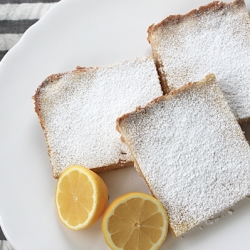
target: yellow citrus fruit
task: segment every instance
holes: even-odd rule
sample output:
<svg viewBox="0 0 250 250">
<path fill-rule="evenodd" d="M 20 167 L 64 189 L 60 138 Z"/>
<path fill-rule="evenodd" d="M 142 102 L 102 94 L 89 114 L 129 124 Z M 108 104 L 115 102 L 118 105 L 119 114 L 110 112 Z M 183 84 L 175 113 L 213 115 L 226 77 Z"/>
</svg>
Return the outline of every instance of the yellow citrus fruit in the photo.
<svg viewBox="0 0 250 250">
<path fill-rule="evenodd" d="M 56 194 L 55 198 L 57 211 L 60 219 L 68 228 L 75 230 L 79 230 L 87 227 L 91 225 L 97 221 L 101 216 L 105 210 L 107 206 L 108 200 L 108 191 L 106 186 L 104 182 L 101 177 L 92 171 L 80 166 L 72 166 L 63 171 L 58 180 L 56 188 Z"/>
<path fill-rule="evenodd" d="M 130 250 L 149 250 L 158 249 L 162 244 L 167 236 L 168 228 L 168 216 L 166 211 L 158 200 L 151 196 L 143 193 L 133 192 L 135 193 L 129 193 L 122 196 L 113 201 L 104 214 L 102 222 L 102 231 L 107 245 L 113 250 L 119 249 Z"/>
</svg>

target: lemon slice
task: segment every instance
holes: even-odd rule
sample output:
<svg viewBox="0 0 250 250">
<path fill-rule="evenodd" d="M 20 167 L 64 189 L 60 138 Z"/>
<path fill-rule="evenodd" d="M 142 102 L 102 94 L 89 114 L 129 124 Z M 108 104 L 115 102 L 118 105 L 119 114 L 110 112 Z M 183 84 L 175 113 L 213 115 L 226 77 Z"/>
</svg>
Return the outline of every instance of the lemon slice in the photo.
<svg viewBox="0 0 250 250">
<path fill-rule="evenodd" d="M 122 196 L 113 201 L 106 211 L 102 221 L 102 231 L 106 242 L 109 247 L 114 250 L 116 249 L 133 250 L 149 250 L 158 249 L 162 244 L 167 236 L 168 228 L 168 216 L 166 211 L 158 200 L 147 194 L 135 192 L 136 193 L 129 193 Z"/>
<path fill-rule="evenodd" d="M 97 221 L 101 216 L 105 210 L 107 206 L 108 200 L 108 191 L 106 186 L 104 182 L 101 177 L 92 171 L 80 166 L 72 166 L 63 171 L 58 180 L 56 188 L 56 192 L 55 199 L 57 211 L 60 219 L 68 228 L 75 230 L 79 230 L 87 227 L 91 225 Z"/>
</svg>

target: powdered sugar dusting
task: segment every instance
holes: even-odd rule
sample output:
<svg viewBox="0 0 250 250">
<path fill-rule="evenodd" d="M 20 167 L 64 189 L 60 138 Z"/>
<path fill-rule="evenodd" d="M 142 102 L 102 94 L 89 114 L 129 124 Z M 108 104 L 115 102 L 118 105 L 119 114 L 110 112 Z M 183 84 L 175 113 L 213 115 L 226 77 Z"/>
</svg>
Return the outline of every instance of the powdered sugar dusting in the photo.
<svg viewBox="0 0 250 250">
<path fill-rule="evenodd" d="M 143 109 L 122 117 L 118 121 L 120 131 L 131 151 L 144 177 L 154 196 L 161 201 L 169 215 L 171 228 L 177 237 L 202 222 L 207 220 L 250 194 L 250 147 L 246 141 L 241 129 L 226 102 L 221 91 L 215 82 L 214 77 L 210 75 L 201 83 L 186 87 L 175 94 L 161 98 Z"/>
<path fill-rule="evenodd" d="M 96 168 L 101 169 L 105 166 L 116 165 L 126 163 L 132 161 L 131 155 L 125 144 L 121 142 L 119 133 L 116 130 L 116 118 L 127 112 L 134 110 L 138 106 L 145 105 L 154 98 L 162 95 L 161 87 L 159 83 L 157 72 L 152 57 L 146 57 L 129 61 L 125 61 L 118 64 L 106 67 L 89 69 L 81 69 L 61 75 L 58 79 L 50 81 L 49 79 L 40 89 L 37 97 L 48 144 L 55 177 L 57 177 L 66 167 L 76 164 L 92 169 Z"/>
<path fill-rule="evenodd" d="M 250 69 L 250 19 L 243 0 L 237 0 L 232 3 L 223 3 L 218 2 L 205 10 L 198 11 L 184 17 L 180 21 L 163 23 L 152 28 L 149 37 L 152 46 L 154 57 L 159 61 L 162 66 L 161 71 L 166 73 L 167 83 L 170 89 L 175 89 L 181 86 L 182 83 L 198 81 L 211 72 L 216 76 L 218 83 L 222 90 L 231 108 L 237 119 L 242 120 L 250 118 Z"/>
</svg>

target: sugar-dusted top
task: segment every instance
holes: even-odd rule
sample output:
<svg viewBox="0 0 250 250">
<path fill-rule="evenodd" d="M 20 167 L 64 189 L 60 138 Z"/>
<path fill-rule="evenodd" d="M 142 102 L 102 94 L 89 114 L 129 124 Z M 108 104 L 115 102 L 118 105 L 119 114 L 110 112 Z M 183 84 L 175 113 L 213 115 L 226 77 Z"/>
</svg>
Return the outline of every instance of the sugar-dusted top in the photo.
<svg viewBox="0 0 250 250">
<path fill-rule="evenodd" d="M 225 96 L 235 116 L 240 120 L 246 120 L 250 118 L 250 86 L 249 82 L 250 76 L 250 42 L 250 18 L 243 0 L 236 0 L 231 3 L 214 2 L 206 6 L 204 6 L 185 15 L 170 16 L 157 25 L 152 25 L 149 29 L 149 38 L 153 51 L 154 56 L 161 67 L 160 70 L 166 78 L 165 82 L 170 90 L 178 88 L 184 83 L 198 81 L 208 74 L 211 73 L 215 74 L 217 81 Z"/>
<path fill-rule="evenodd" d="M 118 128 L 130 149 L 145 180 L 155 197 L 161 201 L 169 215 L 171 228 L 176 236 L 181 235 L 201 222 L 207 220 L 217 213 L 229 207 L 250 193 L 250 148 L 244 136 L 221 91 L 217 85 L 214 76 L 210 75 L 204 80 L 198 83 L 185 86 L 168 96 L 163 96 L 152 102 L 144 108 L 123 116 L 117 122 Z"/>
<path fill-rule="evenodd" d="M 149 101 L 163 94 L 162 92 L 157 73 L 152 57 L 144 57 L 125 61 L 111 66 L 96 68 L 79 68 L 75 71 L 57 75 L 53 75 L 45 80 L 35 95 L 36 109 L 40 117 L 42 126 L 44 127 L 55 177 L 56 177 L 67 167 L 71 165 L 82 165 L 91 169 L 104 167 L 132 161 L 130 153 L 125 144 L 120 141 L 120 136 L 116 129 L 116 118 L 127 112 L 134 110 L 137 106 L 146 105 Z"/>
</svg>

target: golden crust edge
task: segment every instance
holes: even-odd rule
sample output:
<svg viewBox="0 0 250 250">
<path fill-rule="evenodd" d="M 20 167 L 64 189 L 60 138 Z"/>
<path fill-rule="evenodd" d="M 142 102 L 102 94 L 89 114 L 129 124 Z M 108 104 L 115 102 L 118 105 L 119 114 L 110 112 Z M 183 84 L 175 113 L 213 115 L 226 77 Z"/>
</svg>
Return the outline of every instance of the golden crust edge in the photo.
<svg viewBox="0 0 250 250">
<path fill-rule="evenodd" d="M 60 79 L 66 74 L 70 73 L 74 73 L 85 72 L 89 70 L 94 70 L 98 68 L 96 67 L 97 68 L 89 67 L 89 68 L 77 66 L 75 70 L 70 71 L 62 73 L 53 74 L 49 76 L 40 84 L 35 92 L 34 96 L 31 97 L 34 101 L 34 108 L 39 120 L 41 126 L 44 132 L 44 134 L 47 146 L 48 153 L 52 169 L 52 175 L 55 179 L 59 178 L 60 174 L 59 172 L 55 171 L 56 167 L 52 164 L 52 151 L 50 147 L 49 138 L 41 112 L 40 113 L 41 108 L 40 97 L 41 93 L 41 89 L 46 87 L 47 85 L 52 84 Z M 89 169 L 97 173 L 100 173 L 112 170 L 121 169 L 126 167 L 133 166 L 133 162 L 131 161 L 123 161 L 119 160 L 117 163 L 111 164 L 110 165 L 91 168 Z"/>
<path fill-rule="evenodd" d="M 187 13 L 182 15 L 179 14 L 175 15 L 171 15 L 167 17 L 157 24 L 153 24 L 149 26 L 148 31 L 148 40 L 150 44 L 150 37 L 155 30 L 159 27 L 163 25 L 171 24 L 176 23 L 174 24 L 179 23 L 183 21 L 187 18 L 193 17 L 198 15 L 201 14 L 211 11 L 211 10 L 216 11 L 220 10 L 224 8 L 243 7 L 247 8 L 246 7 L 244 0 L 235 0 L 232 2 L 228 2 L 230 3 L 225 2 L 215 1 L 203 6 L 201 6 L 197 9 L 194 9 Z"/>
<path fill-rule="evenodd" d="M 58 178 L 54 170 L 55 168 L 52 163 L 52 152 L 50 148 L 49 139 L 45 125 L 41 112 L 41 103 L 40 101 L 41 89 L 47 86 L 48 84 L 60 79 L 64 74 L 65 73 L 61 73 L 57 74 L 53 74 L 49 76 L 40 84 L 35 92 L 34 96 L 32 98 L 34 101 L 34 108 L 39 120 L 41 126 L 43 131 L 44 131 L 44 134 L 47 146 L 48 153 L 52 169 L 52 174 L 54 178 Z"/>
<path fill-rule="evenodd" d="M 128 167 L 132 167 L 134 163 L 135 162 L 129 161 L 119 161 L 116 163 L 105 166 L 103 166 L 92 168 L 87 168 L 90 170 L 96 173 L 97 174 L 102 173 L 113 170 L 117 170 L 122 169 Z M 61 173 L 57 172 L 53 173 L 53 177 L 56 179 L 58 179 Z M 79 163 L 78 165 L 80 165 Z"/>
<path fill-rule="evenodd" d="M 166 73 L 163 68 L 163 64 L 160 56 L 156 49 L 153 49 L 153 44 L 155 43 L 153 34 L 159 27 L 171 24 L 176 24 L 184 21 L 188 18 L 191 18 L 204 13 L 208 12 L 212 10 L 216 11 L 220 10 L 224 8 L 243 7 L 246 9 L 246 6 L 244 0 L 233 0 L 235 1 L 229 3 L 225 2 L 215 1 L 206 5 L 202 6 L 187 13 L 182 15 L 179 14 L 175 15 L 171 15 L 167 17 L 157 24 L 153 24 L 149 26 L 147 32 L 148 34 L 147 39 L 150 44 L 151 44 L 152 50 L 152 55 L 154 59 L 157 70 L 162 88 L 164 94 L 168 94 L 172 91 L 169 85 L 167 80 Z M 249 119 L 243 119 L 243 121 L 238 121 L 241 123 L 246 123 L 250 121 L 250 117 Z"/>
<path fill-rule="evenodd" d="M 120 126 L 121 123 L 127 118 L 132 115 L 133 115 L 139 111 L 140 112 L 145 112 L 145 110 L 161 101 L 173 98 L 178 94 L 182 93 L 182 92 L 186 91 L 193 86 L 197 86 L 205 84 L 208 84 L 212 82 L 214 83 L 216 82 L 216 78 L 214 74 L 208 74 L 206 77 L 201 80 L 197 82 L 190 82 L 177 89 L 172 91 L 168 94 L 161 96 L 158 97 L 154 99 L 145 106 L 143 107 L 137 107 L 134 111 L 127 113 L 116 119 L 116 128 L 119 133 L 121 133 Z"/>
</svg>

